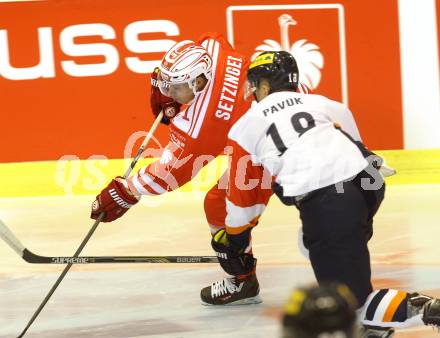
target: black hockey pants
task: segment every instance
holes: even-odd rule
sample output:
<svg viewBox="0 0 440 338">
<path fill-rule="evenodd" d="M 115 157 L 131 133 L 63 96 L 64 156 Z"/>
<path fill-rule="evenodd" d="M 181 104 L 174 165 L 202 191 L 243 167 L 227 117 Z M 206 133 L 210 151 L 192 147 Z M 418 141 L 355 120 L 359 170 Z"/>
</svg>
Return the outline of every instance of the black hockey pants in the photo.
<svg viewBox="0 0 440 338">
<path fill-rule="evenodd" d="M 335 184 L 312 192 L 297 204 L 303 225 L 304 245 L 308 249 L 311 262 L 318 283 L 329 281 L 338 281 L 348 285 L 356 297 L 360 306 L 364 303 L 368 295 L 372 292 L 370 258 L 367 244 L 373 233 L 373 217 L 377 211 L 384 197 L 385 184 L 378 190 L 364 190 L 361 186 L 361 178 L 370 176 L 364 171 L 351 181 L 343 182 L 343 193 L 337 191 Z"/>
</svg>

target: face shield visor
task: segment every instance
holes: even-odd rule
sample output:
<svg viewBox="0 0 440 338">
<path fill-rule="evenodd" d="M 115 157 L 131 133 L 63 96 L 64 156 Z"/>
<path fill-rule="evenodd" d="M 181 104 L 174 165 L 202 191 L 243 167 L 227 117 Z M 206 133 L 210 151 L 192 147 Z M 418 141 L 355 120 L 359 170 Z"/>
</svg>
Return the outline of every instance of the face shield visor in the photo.
<svg viewBox="0 0 440 338">
<path fill-rule="evenodd" d="M 180 103 L 186 104 L 193 99 L 196 93 L 196 79 L 190 79 L 186 81 L 177 81 L 174 79 L 161 72 L 160 72 L 157 79 L 160 92 L 164 95 L 171 98 Z"/>
</svg>

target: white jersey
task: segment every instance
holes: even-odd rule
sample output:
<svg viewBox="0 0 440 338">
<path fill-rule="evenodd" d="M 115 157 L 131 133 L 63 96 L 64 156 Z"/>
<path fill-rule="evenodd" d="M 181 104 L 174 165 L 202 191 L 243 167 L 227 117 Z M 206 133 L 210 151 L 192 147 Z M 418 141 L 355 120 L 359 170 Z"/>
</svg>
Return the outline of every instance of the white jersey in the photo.
<svg viewBox="0 0 440 338">
<path fill-rule="evenodd" d="M 240 146 L 244 151 L 252 156 L 252 162 L 263 165 L 283 188 L 284 196 L 298 196 L 351 178 L 367 167 L 368 163 L 354 142 L 340 131 L 339 127 L 348 134 L 356 141 L 361 141 L 360 136 L 351 112 L 346 106 L 319 95 L 297 93 L 293 92 L 277 92 L 268 96 L 258 103 L 254 104 L 234 125 L 229 132 L 229 139 Z"/>
</svg>

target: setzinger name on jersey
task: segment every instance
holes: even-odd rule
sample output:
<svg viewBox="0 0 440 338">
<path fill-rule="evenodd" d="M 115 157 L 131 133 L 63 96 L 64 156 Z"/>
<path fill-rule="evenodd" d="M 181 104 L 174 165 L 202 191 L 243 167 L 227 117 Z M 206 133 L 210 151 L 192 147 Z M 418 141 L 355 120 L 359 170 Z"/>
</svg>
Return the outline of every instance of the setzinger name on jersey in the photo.
<svg viewBox="0 0 440 338">
<path fill-rule="evenodd" d="M 269 113 L 273 114 L 278 112 L 281 110 L 285 109 L 287 107 L 302 104 L 301 98 L 291 98 L 284 100 L 275 104 L 268 108 L 267 108 L 262 111 L 266 117 Z"/>
<path fill-rule="evenodd" d="M 215 115 L 217 118 L 221 118 L 227 121 L 231 118 L 231 114 L 234 108 L 237 94 L 239 89 L 239 84 L 242 66 L 242 59 L 228 55 L 226 62 L 225 74 L 221 94 Z"/>
</svg>

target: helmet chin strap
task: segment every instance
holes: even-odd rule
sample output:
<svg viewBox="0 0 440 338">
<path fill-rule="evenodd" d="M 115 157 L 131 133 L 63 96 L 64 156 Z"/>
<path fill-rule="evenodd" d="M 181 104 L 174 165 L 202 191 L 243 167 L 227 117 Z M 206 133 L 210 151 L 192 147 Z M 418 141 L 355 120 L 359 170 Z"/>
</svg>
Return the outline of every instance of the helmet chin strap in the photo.
<svg viewBox="0 0 440 338">
<path fill-rule="evenodd" d="M 190 105 L 193 103 L 197 95 L 201 94 L 205 90 L 209 83 L 210 79 L 209 78 L 205 85 L 203 89 L 199 91 L 197 91 L 196 85 L 191 85 L 191 82 L 193 82 L 195 84 L 196 81 L 194 80 L 189 82 L 188 81 L 188 85 L 193 92 L 194 93 L 194 97 L 189 102 L 185 103 L 185 104 L 189 106 Z"/>
<path fill-rule="evenodd" d="M 189 80 L 188 84 L 191 90 L 192 90 L 195 96 L 197 93 L 196 83 L 197 79 L 194 79 L 190 81 Z"/>
</svg>

